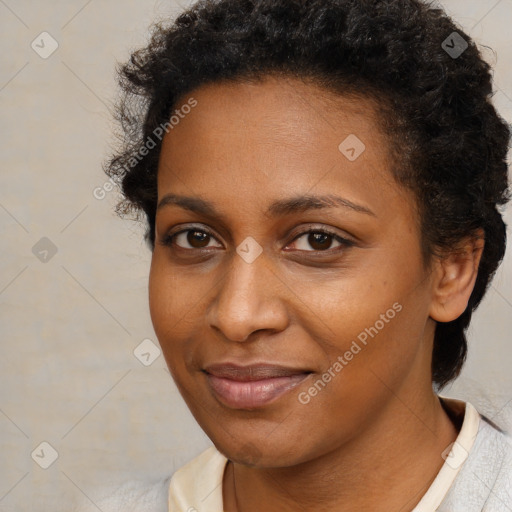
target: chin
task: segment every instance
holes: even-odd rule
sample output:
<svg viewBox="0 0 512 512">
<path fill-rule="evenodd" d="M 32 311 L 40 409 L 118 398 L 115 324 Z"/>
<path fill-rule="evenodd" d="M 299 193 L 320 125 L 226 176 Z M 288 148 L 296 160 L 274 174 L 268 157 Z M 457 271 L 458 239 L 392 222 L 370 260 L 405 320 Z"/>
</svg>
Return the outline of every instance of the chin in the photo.
<svg viewBox="0 0 512 512">
<path fill-rule="evenodd" d="M 213 441 L 218 451 L 222 453 L 229 460 L 244 466 L 259 468 L 274 468 L 294 466 L 307 460 L 307 456 L 304 455 L 302 460 L 301 454 L 297 449 L 297 443 L 291 443 L 289 446 L 284 439 L 276 438 L 271 442 L 267 439 L 261 442 L 240 439 L 239 444 L 234 444 L 232 438 L 220 441 Z"/>
</svg>

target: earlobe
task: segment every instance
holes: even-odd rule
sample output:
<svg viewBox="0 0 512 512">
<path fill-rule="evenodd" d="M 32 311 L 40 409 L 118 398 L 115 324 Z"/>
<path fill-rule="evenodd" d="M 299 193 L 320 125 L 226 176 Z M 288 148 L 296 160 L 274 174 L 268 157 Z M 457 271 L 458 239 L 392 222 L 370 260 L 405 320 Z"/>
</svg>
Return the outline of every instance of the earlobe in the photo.
<svg viewBox="0 0 512 512">
<path fill-rule="evenodd" d="M 430 318 L 440 322 L 449 322 L 455 320 L 465 311 L 476 281 L 484 246 L 484 232 L 480 229 L 474 237 L 469 238 L 456 250 L 442 258 L 437 258 L 435 277 L 432 283 L 432 300 L 430 310 Z"/>
</svg>

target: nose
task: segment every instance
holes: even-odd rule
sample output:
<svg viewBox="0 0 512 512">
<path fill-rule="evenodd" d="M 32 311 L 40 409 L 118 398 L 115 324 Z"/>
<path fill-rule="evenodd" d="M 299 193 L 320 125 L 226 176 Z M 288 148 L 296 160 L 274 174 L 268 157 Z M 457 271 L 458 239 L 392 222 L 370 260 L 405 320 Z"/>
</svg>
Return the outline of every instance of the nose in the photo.
<svg viewBox="0 0 512 512">
<path fill-rule="evenodd" d="M 225 338 L 237 342 L 246 342 L 254 338 L 250 335 L 257 331 L 267 331 L 278 332 L 286 328 L 288 320 L 286 309 L 286 302 L 283 298 L 286 287 L 267 262 L 264 251 L 258 258 L 250 263 L 246 262 L 238 253 L 234 254 L 228 270 L 222 279 L 217 292 L 207 312 L 207 320 L 211 328 L 221 331 Z"/>
</svg>

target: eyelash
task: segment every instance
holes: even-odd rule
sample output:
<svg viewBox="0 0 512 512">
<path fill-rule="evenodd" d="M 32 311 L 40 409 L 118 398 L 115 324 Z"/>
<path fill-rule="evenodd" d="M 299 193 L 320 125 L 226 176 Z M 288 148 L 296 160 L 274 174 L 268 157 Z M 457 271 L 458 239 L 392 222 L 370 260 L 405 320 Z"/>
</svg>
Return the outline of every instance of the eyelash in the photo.
<svg viewBox="0 0 512 512">
<path fill-rule="evenodd" d="M 290 243 L 294 242 L 305 235 L 313 233 L 318 234 L 318 233 L 330 236 L 340 243 L 340 246 L 334 249 L 335 251 L 353 246 L 355 244 L 351 240 L 344 238 L 337 234 L 325 228 L 318 228 L 314 229 L 309 229 L 298 234 Z M 215 235 L 207 229 L 203 228 L 188 227 L 188 228 L 169 235 L 165 235 L 160 242 L 161 245 L 165 247 L 172 247 L 174 243 L 175 238 L 179 235 L 190 231 L 194 231 L 205 234 L 215 239 Z M 327 249 L 325 250 L 314 250 L 310 251 L 298 250 L 301 252 L 325 254 L 325 253 L 329 254 L 333 249 Z M 200 251 L 203 249 L 189 249 L 177 246 L 178 248 L 187 251 Z"/>
</svg>

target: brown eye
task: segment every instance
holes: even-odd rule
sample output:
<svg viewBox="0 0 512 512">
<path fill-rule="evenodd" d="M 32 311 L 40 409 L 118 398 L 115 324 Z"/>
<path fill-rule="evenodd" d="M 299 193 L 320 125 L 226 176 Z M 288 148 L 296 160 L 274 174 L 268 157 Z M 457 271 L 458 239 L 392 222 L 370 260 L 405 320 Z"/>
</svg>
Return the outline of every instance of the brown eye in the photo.
<svg viewBox="0 0 512 512">
<path fill-rule="evenodd" d="M 207 246 L 210 240 L 210 235 L 204 232 L 199 231 L 195 230 L 190 230 L 181 234 L 186 234 L 186 239 L 187 243 L 194 248 L 203 248 Z"/>
<path fill-rule="evenodd" d="M 316 250 L 325 250 L 329 249 L 332 243 L 333 239 L 332 235 L 327 234 L 323 233 L 310 233 L 307 240 L 311 247 Z"/>
<path fill-rule="evenodd" d="M 320 251 L 326 251 L 332 248 L 333 241 L 339 244 L 333 248 L 346 247 L 352 245 L 352 242 L 333 233 L 323 230 L 310 230 L 299 235 L 295 238 L 293 243 L 296 244 L 298 250 L 309 252 Z M 308 249 L 312 247 L 312 250 Z"/>
<path fill-rule="evenodd" d="M 211 241 L 216 240 L 209 232 L 202 229 L 186 229 L 171 235 L 166 236 L 161 243 L 165 246 L 171 246 L 175 245 L 182 249 L 191 250 L 208 248 Z M 215 247 L 221 247 L 219 244 Z"/>
</svg>

